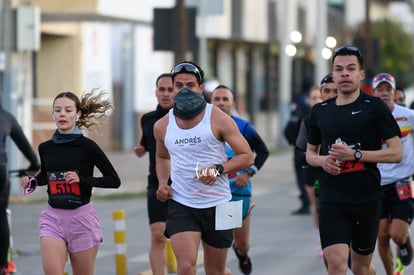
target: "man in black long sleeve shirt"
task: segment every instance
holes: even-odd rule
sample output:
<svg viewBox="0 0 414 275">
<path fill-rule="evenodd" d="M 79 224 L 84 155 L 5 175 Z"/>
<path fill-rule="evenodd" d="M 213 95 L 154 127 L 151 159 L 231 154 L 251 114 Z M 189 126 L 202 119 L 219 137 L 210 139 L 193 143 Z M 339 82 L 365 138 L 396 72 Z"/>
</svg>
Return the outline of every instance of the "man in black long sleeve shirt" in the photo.
<svg viewBox="0 0 414 275">
<path fill-rule="evenodd" d="M 8 265 L 8 258 L 7 260 L 9 245 L 10 231 L 7 219 L 7 212 L 10 190 L 10 185 L 7 166 L 6 141 L 8 136 L 12 139 L 19 149 L 30 163 L 28 170 L 34 172 L 38 170 L 40 166 L 36 155 L 25 135 L 21 127 L 13 115 L 2 108 L 0 103 L 0 275 Z"/>
<path fill-rule="evenodd" d="M 172 79 L 170 74 L 161 74 L 156 81 L 156 96 L 158 103 L 156 110 L 146 113 L 141 119 L 142 137 L 139 145 L 134 148 L 135 153 L 138 157 L 142 157 L 147 150 L 149 153 L 149 169 L 147 191 L 147 209 L 151 232 L 150 264 L 154 275 L 160 274 L 164 274 L 165 261 L 165 254 L 164 250 L 166 237 L 164 235 L 167 210 L 167 202 L 161 202 L 156 197 L 156 192 L 158 188 L 158 181 L 155 169 L 155 164 L 156 142 L 154 136 L 153 129 L 155 122 L 168 113 L 174 102 L 173 99 L 175 95 L 173 88 Z"/>
</svg>

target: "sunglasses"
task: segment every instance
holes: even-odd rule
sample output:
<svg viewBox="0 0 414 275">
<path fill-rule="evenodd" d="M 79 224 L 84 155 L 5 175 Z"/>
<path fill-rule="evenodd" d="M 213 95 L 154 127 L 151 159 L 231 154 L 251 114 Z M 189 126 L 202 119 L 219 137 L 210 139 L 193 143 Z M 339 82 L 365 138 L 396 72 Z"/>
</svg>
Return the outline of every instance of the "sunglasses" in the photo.
<svg viewBox="0 0 414 275">
<path fill-rule="evenodd" d="M 35 177 L 31 177 L 30 176 L 29 181 L 28 187 L 24 188 L 23 191 L 23 195 L 27 195 L 32 193 L 36 189 L 37 185 L 37 181 Z"/>
<path fill-rule="evenodd" d="M 378 83 L 384 81 L 388 81 L 394 83 L 395 83 L 395 78 L 391 75 L 387 73 L 383 73 L 376 75 L 373 80 L 373 82 Z"/>
<path fill-rule="evenodd" d="M 324 86 L 329 83 L 334 83 L 331 72 L 330 74 L 327 75 L 321 80 L 320 85 L 321 87 Z"/>
<path fill-rule="evenodd" d="M 190 63 L 180 63 L 173 68 L 171 72 L 171 75 L 174 76 L 179 73 L 191 73 L 195 75 L 197 79 L 200 84 L 203 83 L 203 78 L 202 74 L 198 68 L 194 65 Z"/>
<path fill-rule="evenodd" d="M 342 46 L 334 49 L 334 53 L 333 57 L 334 59 L 337 55 L 342 54 L 342 55 L 345 54 L 350 53 L 355 55 L 359 58 L 363 57 L 362 56 L 360 51 L 358 47 L 349 45 L 345 45 L 347 46 Z"/>
</svg>

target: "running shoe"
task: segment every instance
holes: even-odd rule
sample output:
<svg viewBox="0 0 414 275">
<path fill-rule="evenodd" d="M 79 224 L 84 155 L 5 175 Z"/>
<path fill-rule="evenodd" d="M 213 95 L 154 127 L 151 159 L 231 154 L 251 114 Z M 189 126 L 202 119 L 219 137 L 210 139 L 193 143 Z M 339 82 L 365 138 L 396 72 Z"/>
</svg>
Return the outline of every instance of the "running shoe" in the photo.
<svg viewBox="0 0 414 275">
<path fill-rule="evenodd" d="M 239 261 L 239 267 L 241 271 L 244 275 L 250 275 L 252 271 L 252 263 L 250 258 L 247 254 L 245 255 L 240 255 L 238 252 L 237 247 L 236 249 L 234 242 L 232 246 L 232 247 Z"/>
<path fill-rule="evenodd" d="M 7 272 L 11 274 L 15 273 L 16 271 L 16 265 L 13 261 L 9 261 L 8 264 L 7 268 L 4 269 L 5 272 L 7 273 Z"/>
<path fill-rule="evenodd" d="M 394 272 L 394 275 L 403 275 L 404 273 L 404 265 L 402 263 L 400 258 L 396 258 L 396 264 Z"/>
<path fill-rule="evenodd" d="M 399 253 L 401 261 L 404 266 L 408 266 L 411 262 L 413 257 L 413 251 L 410 238 L 409 236 L 406 242 L 406 243 L 400 246 L 399 247 Z"/>
<path fill-rule="evenodd" d="M 323 257 L 323 250 L 321 246 L 319 244 L 316 248 L 316 253 L 318 257 Z"/>
<path fill-rule="evenodd" d="M 318 251 L 317 254 L 318 257 L 323 257 L 323 250 L 322 249 Z"/>
<path fill-rule="evenodd" d="M 306 215 L 310 214 L 310 210 L 309 206 L 303 206 L 298 209 L 290 213 L 293 215 Z"/>
</svg>

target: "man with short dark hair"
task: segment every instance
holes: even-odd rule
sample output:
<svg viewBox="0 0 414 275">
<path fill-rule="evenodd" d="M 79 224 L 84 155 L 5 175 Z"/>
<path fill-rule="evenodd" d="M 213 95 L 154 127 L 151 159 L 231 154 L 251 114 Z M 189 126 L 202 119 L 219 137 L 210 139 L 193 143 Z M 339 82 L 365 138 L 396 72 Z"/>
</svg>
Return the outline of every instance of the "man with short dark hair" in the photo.
<svg viewBox="0 0 414 275">
<path fill-rule="evenodd" d="M 328 274 L 346 274 L 350 246 L 351 248 L 352 270 L 354 274 L 366 275 L 370 273 L 370 266 L 377 238 L 382 194 L 380 186 L 380 174 L 376 162 L 400 162 L 402 155 L 399 128 L 387 106 L 378 98 L 362 92 L 360 86 L 365 74 L 363 67 L 363 58 L 358 48 L 353 46 L 344 46 L 335 49 L 332 61 L 333 78 L 338 90 L 338 96 L 329 100 L 316 104 L 312 109 L 308 129 L 308 141 L 306 159 L 309 164 L 316 167 L 322 167 L 320 189 L 319 193 L 320 203 L 319 225 L 323 253 L 328 265 Z M 383 142 L 387 145 L 385 149 L 381 147 Z"/>
<path fill-rule="evenodd" d="M 158 188 L 158 181 L 155 166 L 156 142 L 154 137 L 153 130 L 155 122 L 167 114 L 173 105 L 175 93 L 173 89 L 172 78 L 169 73 L 165 73 L 158 76 L 156 80 L 156 87 L 155 94 L 158 103 L 155 110 L 145 114 L 141 119 L 142 137 L 139 144 L 133 150 L 138 157 L 144 156 L 145 152 L 149 151 L 149 170 L 147 188 L 147 210 L 149 219 L 151 234 L 151 242 L 149 255 L 150 263 L 153 275 L 161 275 L 165 274 L 166 257 L 165 248 L 166 239 L 165 234 L 165 224 L 167 212 L 167 203 L 159 201 L 156 197 L 156 192 Z"/>
<path fill-rule="evenodd" d="M 406 99 L 405 92 L 403 88 L 399 86 L 396 86 L 395 88 L 395 92 L 394 96 L 395 96 L 394 100 L 396 104 L 398 104 L 402 106 L 406 106 Z"/>
<path fill-rule="evenodd" d="M 178 92 L 174 99 L 174 105 L 167 115 L 157 121 L 154 127 L 154 135 L 156 139 L 156 171 L 159 182 L 159 187 L 157 191 L 157 198 L 162 201 L 168 201 L 168 212 L 166 226 L 166 232 L 170 237 L 177 261 L 177 275 L 195 275 L 198 250 L 201 241 L 204 252 L 204 266 L 206 274 L 225 274 L 227 254 L 233 240 L 233 228 L 236 227 L 232 221 L 233 215 L 241 216 L 241 209 L 226 217 L 230 220 L 228 226 L 216 227 L 216 214 L 227 213 L 231 194 L 227 174 L 239 171 L 253 165 L 253 156 L 248 144 L 239 131 L 234 121 L 226 114 L 217 108 L 206 102 L 202 94 L 204 73 L 195 63 L 185 61 L 175 65 L 172 71 L 173 84 L 174 90 Z M 227 160 L 225 149 L 226 142 L 230 145 L 236 154 L 234 158 Z M 171 185 L 167 184 L 171 175 Z"/>
<path fill-rule="evenodd" d="M 250 240 L 249 236 L 251 211 L 254 205 L 251 200 L 252 194 L 252 184 L 251 179 L 261 168 L 269 156 L 269 152 L 266 145 L 251 123 L 236 116 L 231 115 L 232 111 L 235 107 L 235 103 L 233 93 L 231 89 L 224 85 L 218 85 L 212 93 L 211 103 L 219 108 L 233 119 L 236 123 L 241 133 L 247 140 L 251 149 L 255 155 L 254 164 L 246 169 L 234 173 L 228 174 L 233 201 L 243 200 L 243 204 L 242 217 L 243 219 L 241 228 L 235 228 L 233 232 L 234 236 L 233 249 L 239 261 L 239 267 L 243 274 L 247 275 L 252 273 L 252 263 L 248 253 L 250 246 Z M 226 144 L 226 152 L 229 160 L 234 156 L 233 148 Z"/>
</svg>

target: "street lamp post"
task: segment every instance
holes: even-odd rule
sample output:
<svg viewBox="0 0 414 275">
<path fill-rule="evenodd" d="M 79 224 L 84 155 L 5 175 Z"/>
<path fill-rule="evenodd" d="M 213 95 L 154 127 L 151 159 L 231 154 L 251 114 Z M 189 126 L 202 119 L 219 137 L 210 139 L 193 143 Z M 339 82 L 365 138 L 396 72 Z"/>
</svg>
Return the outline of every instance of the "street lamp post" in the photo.
<svg viewBox="0 0 414 275">
<path fill-rule="evenodd" d="M 282 147 L 287 146 L 283 136 L 283 131 L 284 127 L 288 120 L 291 97 L 292 57 L 286 54 L 285 50 L 289 44 L 290 27 L 290 21 L 291 7 L 292 1 L 288 0 L 284 0 L 282 4 L 283 4 L 283 15 L 281 19 L 281 39 L 279 57 L 280 57 L 279 68 L 279 89 L 278 112 L 279 118 L 278 123 L 277 146 Z"/>
<path fill-rule="evenodd" d="M 175 63 L 181 62 L 181 61 L 185 60 L 186 53 L 187 47 L 187 16 L 184 0 L 176 0 L 175 11 L 175 16 L 176 16 L 174 20 L 177 22 L 177 33 L 175 55 Z"/>
<path fill-rule="evenodd" d="M 327 60 L 322 56 L 322 52 L 325 46 L 325 41 L 327 30 L 327 0 L 318 0 L 317 2 L 316 29 L 318 30 L 317 34 L 316 43 L 316 66 L 315 70 L 314 83 L 319 83 L 320 79 L 328 72 L 328 67 Z"/>
</svg>

